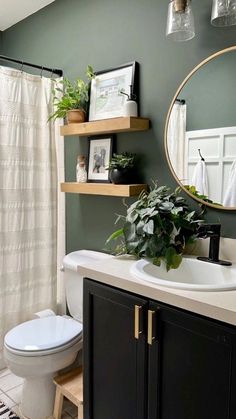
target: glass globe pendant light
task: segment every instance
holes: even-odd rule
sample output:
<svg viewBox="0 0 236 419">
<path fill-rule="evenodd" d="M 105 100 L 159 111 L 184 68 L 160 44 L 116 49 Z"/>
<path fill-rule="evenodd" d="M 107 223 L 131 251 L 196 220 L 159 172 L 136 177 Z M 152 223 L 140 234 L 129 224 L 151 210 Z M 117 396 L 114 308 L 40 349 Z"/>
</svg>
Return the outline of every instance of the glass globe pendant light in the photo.
<svg viewBox="0 0 236 419">
<path fill-rule="evenodd" d="M 168 11 L 166 32 L 166 36 L 171 39 L 175 41 L 186 41 L 191 39 L 195 36 L 194 19 L 192 11 L 191 0 L 171 0 L 168 6 Z"/>
<path fill-rule="evenodd" d="M 213 0 L 212 8 L 211 21 L 212 25 L 218 27 L 231 26 L 236 24 L 236 0 Z"/>
</svg>

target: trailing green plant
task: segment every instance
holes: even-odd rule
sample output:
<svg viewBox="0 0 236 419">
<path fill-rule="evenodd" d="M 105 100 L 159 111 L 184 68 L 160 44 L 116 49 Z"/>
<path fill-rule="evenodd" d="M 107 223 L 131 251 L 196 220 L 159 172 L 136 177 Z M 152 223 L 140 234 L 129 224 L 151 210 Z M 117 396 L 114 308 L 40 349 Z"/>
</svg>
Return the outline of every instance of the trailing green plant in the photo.
<svg viewBox="0 0 236 419">
<path fill-rule="evenodd" d="M 222 204 L 215 202 L 208 198 L 208 196 L 200 193 L 197 191 L 195 186 L 193 185 L 184 185 L 184 189 L 185 187 L 191 194 L 200 199 L 208 203 L 210 203 L 218 206 L 222 206 Z"/>
<path fill-rule="evenodd" d="M 123 227 L 115 231 L 107 240 L 106 245 L 109 246 L 113 243 L 115 243 L 114 253 L 119 254 L 130 254 L 139 258 L 144 257 L 150 258 L 154 264 L 160 266 L 162 260 L 165 262 L 167 270 L 178 268 L 182 260 L 182 255 L 187 244 L 193 243 L 196 237 L 196 232 L 200 221 L 196 212 L 191 210 L 183 197 L 179 196 L 180 188 L 178 188 L 173 192 L 166 186 L 157 187 L 156 183 L 150 192 L 142 192 L 137 201 L 127 208 L 126 216 L 118 215 L 116 222 L 123 221 Z"/>
<path fill-rule="evenodd" d="M 89 100 L 89 83 L 94 76 L 93 68 L 89 64 L 86 70 L 86 74 L 88 81 L 87 83 L 79 78 L 74 82 L 72 82 L 66 78 L 62 80 L 56 82 L 56 87 L 52 90 L 53 100 L 53 104 L 55 109 L 54 113 L 50 115 L 48 121 L 52 119 L 63 118 L 65 117 L 68 110 L 77 109 L 82 109 L 86 114 Z"/>
<path fill-rule="evenodd" d="M 114 153 L 112 158 L 111 159 L 107 168 L 108 170 L 119 169 L 130 169 L 134 167 L 135 163 L 135 154 L 127 152 L 124 152 L 120 154 L 116 154 Z"/>
</svg>

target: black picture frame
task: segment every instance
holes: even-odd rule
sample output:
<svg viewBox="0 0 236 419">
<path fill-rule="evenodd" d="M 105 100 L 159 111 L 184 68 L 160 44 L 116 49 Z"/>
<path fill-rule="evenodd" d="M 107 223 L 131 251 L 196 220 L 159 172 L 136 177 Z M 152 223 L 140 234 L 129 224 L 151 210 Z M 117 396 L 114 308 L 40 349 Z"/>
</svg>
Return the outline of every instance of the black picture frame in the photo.
<svg viewBox="0 0 236 419">
<path fill-rule="evenodd" d="M 136 97 L 137 104 L 139 101 L 139 64 L 136 60 L 119 66 L 117 67 L 95 72 L 95 77 L 92 79 L 90 87 L 89 113 L 88 120 L 91 121 L 114 118 L 123 116 L 123 110 L 124 102 L 127 100 L 126 96 L 119 93 L 121 89 L 128 94 L 130 93 L 130 85 L 132 85 L 132 92 Z"/>
<path fill-rule="evenodd" d="M 88 166 L 87 170 L 88 174 L 88 182 L 101 183 L 110 183 L 109 176 L 109 171 L 107 168 L 112 157 L 114 150 L 114 135 L 102 135 L 100 136 L 93 136 L 88 138 L 89 143 L 88 154 Z"/>
</svg>

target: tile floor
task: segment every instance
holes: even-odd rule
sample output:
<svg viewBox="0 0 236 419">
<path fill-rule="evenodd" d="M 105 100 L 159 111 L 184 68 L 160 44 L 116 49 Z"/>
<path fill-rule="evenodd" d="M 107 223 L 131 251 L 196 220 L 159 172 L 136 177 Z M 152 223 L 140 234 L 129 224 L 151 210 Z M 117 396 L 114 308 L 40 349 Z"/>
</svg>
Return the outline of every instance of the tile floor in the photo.
<svg viewBox="0 0 236 419">
<path fill-rule="evenodd" d="M 7 406 L 17 413 L 20 417 L 19 410 L 19 404 L 20 402 L 23 383 L 23 379 L 12 374 L 9 369 L 0 370 L 0 400 L 4 402 Z M 78 408 L 75 406 L 68 400 L 64 398 L 63 411 L 61 419 L 74 419 L 78 418 Z"/>
</svg>

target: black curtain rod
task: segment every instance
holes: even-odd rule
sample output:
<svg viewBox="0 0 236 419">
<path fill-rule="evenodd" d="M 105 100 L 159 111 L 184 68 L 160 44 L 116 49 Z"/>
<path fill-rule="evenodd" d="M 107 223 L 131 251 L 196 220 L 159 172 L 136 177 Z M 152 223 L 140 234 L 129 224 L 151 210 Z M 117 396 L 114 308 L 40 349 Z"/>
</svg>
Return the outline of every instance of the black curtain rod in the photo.
<svg viewBox="0 0 236 419">
<path fill-rule="evenodd" d="M 25 66 L 36 68 L 41 70 L 41 72 L 45 71 L 50 72 L 53 74 L 56 74 L 61 77 L 63 75 L 63 71 L 59 69 L 54 69 L 43 66 L 38 65 L 26 62 L 22 60 L 19 60 L 12 58 L 6 56 L 0 55 L 0 60 L 2 60 L 12 62 L 19 64 L 21 64 L 21 69 Z"/>
</svg>

